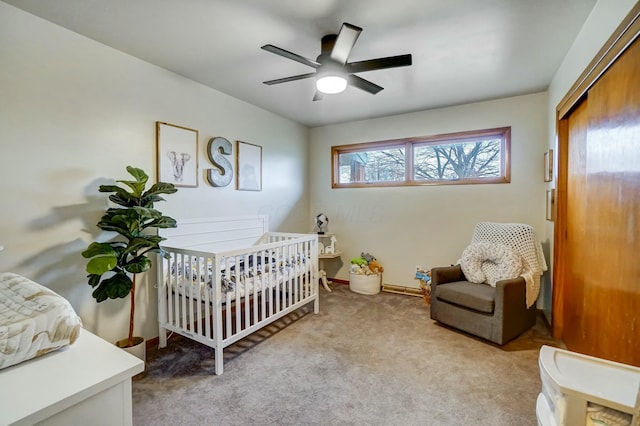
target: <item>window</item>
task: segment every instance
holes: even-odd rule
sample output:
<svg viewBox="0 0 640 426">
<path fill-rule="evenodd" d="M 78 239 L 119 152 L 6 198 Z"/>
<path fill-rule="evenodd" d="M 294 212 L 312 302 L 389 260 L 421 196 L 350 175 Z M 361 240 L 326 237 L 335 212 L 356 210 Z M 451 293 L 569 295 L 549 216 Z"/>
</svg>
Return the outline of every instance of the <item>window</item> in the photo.
<svg viewBox="0 0 640 426">
<path fill-rule="evenodd" d="M 337 188 L 373 186 L 397 186 L 453 184 L 510 183 L 510 127 L 500 128 L 424 137 L 412 138 L 332 147 L 332 187 Z"/>
</svg>

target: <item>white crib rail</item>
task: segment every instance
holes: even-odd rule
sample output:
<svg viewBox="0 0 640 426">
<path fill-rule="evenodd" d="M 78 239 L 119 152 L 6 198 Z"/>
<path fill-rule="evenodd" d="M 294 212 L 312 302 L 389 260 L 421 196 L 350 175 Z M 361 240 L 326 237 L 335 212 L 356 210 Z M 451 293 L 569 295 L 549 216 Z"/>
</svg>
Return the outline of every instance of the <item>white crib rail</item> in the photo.
<svg viewBox="0 0 640 426">
<path fill-rule="evenodd" d="M 159 305 L 160 347 L 167 345 L 166 331 L 172 331 L 215 348 L 215 370 L 217 375 L 223 372 L 223 348 L 243 338 L 270 323 L 313 301 L 315 314 L 319 311 L 318 292 L 317 235 L 278 233 L 266 233 L 254 247 L 214 253 L 180 248 L 164 247 L 170 258 L 158 262 L 159 268 L 158 301 Z M 235 290 L 224 292 L 222 272 L 224 268 L 229 279 L 233 268 L 235 275 Z M 244 272 L 239 274 L 240 264 L 244 264 Z"/>
</svg>

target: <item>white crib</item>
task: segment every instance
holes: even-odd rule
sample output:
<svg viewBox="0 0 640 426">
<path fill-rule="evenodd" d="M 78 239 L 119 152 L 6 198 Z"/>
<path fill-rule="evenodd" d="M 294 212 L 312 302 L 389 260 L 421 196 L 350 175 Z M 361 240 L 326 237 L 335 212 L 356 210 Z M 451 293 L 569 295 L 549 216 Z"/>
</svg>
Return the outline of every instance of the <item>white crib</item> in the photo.
<svg viewBox="0 0 640 426">
<path fill-rule="evenodd" d="M 168 330 L 215 348 L 215 375 L 223 374 L 223 349 L 250 334 L 309 303 L 314 302 L 313 313 L 319 313 L 317 256 L 318 250 L 317 234 L 269 233 L 267 216 L 245 216 L 196 219 L 178 221 L 178 227 L 161 231 L 160 235 L 166 238 L 161 247 L 169 254 L 169 259 L 158 258 L 158 299 L 159 347 L 166 347 Z"/>
</svg>

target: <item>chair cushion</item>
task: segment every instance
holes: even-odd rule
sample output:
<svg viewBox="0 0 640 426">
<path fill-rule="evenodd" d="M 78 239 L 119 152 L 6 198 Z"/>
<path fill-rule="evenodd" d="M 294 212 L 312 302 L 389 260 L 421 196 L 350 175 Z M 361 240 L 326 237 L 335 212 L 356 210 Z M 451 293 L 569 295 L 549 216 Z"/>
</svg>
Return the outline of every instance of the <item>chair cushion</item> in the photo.
<svg viewBox="0 0 640 426">
<path fill-rule="evenodd" d="M 494 313 L 495 299 L 495 288 L 486 284 L 481 284 L 471 283 L 467 281 L 457 281 L 449 283 L 437 285 L 435 291 L 435 297 L 439 300 L 457 305 L 480 312 L 490 314 Z"/>
</svg>

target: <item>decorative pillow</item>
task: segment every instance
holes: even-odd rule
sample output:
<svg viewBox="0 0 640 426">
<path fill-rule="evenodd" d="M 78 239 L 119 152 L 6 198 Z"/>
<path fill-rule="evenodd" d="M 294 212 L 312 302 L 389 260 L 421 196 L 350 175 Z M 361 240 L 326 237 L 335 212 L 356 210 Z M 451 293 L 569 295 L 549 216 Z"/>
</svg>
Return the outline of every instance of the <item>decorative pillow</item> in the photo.
<svg viewBox="0 0 640 426">
<path fill-rule="evenodd" d="M 471 244 L 463 251 L 460 262 L 462 270 L 467 280 L 474 283 L 482 283 L 486 282 L 492 286 L 495 286 L 497 281 L 519 277 L 523 269 L 522 257 L 514 250 L 510 247 L 504 244 L 485 241 L 476 242 Z"/>
</svg>

